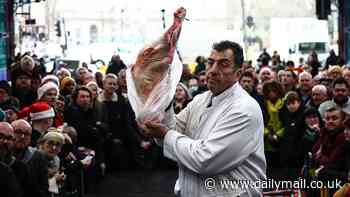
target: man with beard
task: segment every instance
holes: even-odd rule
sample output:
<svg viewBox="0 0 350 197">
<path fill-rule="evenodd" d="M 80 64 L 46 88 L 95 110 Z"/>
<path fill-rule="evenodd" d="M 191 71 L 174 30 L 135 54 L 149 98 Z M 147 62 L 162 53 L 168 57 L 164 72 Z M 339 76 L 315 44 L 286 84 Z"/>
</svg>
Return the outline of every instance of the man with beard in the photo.
<svg viewBox="0 0 350 197">
<path fill-rule="evenodd" d="M 1 192 L 1 196 L 6 196 L 10 197 L 15 196 L 17 197 L 22 195 L 21 187 L 20 186 L 18 176 L 17 178 L 15 174 L 15 170 L 10 168 L 12 167 L 8 164 L 12 164 L 11 165 L 14 163 L 13 159 L 10 154 L 9 147 L 10 149 L 10 144 L 14 144 L 13 143 L 14 138 L 13 129 L 9 123 L 5 122 L 0 122 L 0 171 L 1 177 L 0 184 Z"/>
<path fill-rule="evenodd" d="M 334 181 L 338 180 L 347 181 L 342 179 L 343 175 L 339 174 L 330 176 L 334 170 L 333 167 L 336 164 L 340 162 L 344 162 L 343 158 L 347 158 L 347 152 L 345 152 L 346 137 L 344 132 L 345 128 L 344 125 L 345 115 L 341 108 L 334 104 L 333 106 L 329 106 L 325 113 L 325 128 L 321 130 L 321 136 L 316 142 L 312 149 L 312 157 L 316 168 L 315 173 L 318 180 L 327 181 Z"/>
<path fill-rule="evenodd" d="M 198 88 L 195 92 L 194 90 L 192 97 L 193 95 L 193 97 L 204 92 L 208 90 L 207 86 L 206 73 L 207 72 L 203 71 L 199 73 L 198 78 L 199 78 L 198 83 Z"/>
<path fill-rule="evenodd" d="M 350 113 L 350 108 L 349 89 L 349 85 L 345 79 L 343 77 L 335 79 L 332 86 L 333 90 L 333 102 L 345 112 Z M 319 110 L 321 113 L 322 116 L 322 112 L 326 111 L 325 109 L 327 105 L 326 101 L 325 103 L 321 104 L 319 108 Z"/>
</svg>

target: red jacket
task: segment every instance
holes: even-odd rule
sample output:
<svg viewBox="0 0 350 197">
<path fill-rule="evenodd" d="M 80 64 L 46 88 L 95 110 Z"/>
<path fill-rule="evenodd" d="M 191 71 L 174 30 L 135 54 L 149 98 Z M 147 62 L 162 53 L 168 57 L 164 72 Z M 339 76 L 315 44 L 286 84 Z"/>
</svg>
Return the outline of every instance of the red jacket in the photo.
<svg viewBox="0 0 350 197">
<path fill-rule="evenodd" d="M 316 162 L 317 166 L 330 164 L 345 156 L 345 152 L 343 148 L 345 143 L 344 129 L 330 133 L 330 132 L 326 130 L 323 130 L 320 137 L 316 142 L 312 149 L 312 151 L 313 157 Z M 316 154 L 319 150 L 321 147 L 321 154 L 319 155 Z"/>
</svg>

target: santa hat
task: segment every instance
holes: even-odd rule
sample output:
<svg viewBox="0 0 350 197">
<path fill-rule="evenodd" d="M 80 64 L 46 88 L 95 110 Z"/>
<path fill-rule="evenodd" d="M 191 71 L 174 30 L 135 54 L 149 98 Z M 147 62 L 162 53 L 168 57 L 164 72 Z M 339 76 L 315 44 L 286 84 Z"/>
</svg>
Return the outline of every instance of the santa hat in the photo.
<svg viewBox="0 0 350 197">
<path fill-rule="evenodd" d="M 42 85 L 48 82 L 52 82 L 56 83 L 57 86 L 61 85 L 60 84 L 58 77 L 54 75 L 46 75 L 43 79 L 42 77 L 41 83 Z"/>
<path fill-rule="evenodd" d="M 45 83 L 40 87 L 39 87 L 37 91 L 38 99 L 39 101 L 45 93 L 49 90 L 54 89 L 57 91 L 57 96 L 59 92 L 59 90 L 57 84 L 53 82 L 50 81 Z"/>
<path fill-rule="evenodd" d="M 39 101 L 35 103 L 30 106 L 30 116 L 31 120 L 37 120 L 49 118 L 53 118 L 55 115 L 54 109 L 48 104 L 49 103 Z"/>
<path fill-rule="evenodd" d="M 63 135 L 64 134 L 59 133 L 56 128 L 56 131 L 51 131 L 54 129 L 50 129 L 52 130 L 48 132 L 45 135 L 44 134 L 40 140 L 42 142 L 49 141 L 49 140 L 57 142 L 63 145 L 65 141 L 65 139 Z"/>
</svg>

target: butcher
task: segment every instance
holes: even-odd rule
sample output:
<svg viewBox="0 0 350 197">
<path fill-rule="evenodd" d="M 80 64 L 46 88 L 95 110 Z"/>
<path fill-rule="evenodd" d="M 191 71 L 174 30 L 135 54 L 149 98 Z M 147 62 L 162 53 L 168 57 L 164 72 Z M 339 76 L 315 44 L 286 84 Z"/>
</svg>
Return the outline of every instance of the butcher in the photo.
<svg viewBox="0 0 350 197">
<path fill-rule="evenodd" d="M 175 185 L 175 194 L 182 197 L 207 197 L 262 196 L 261 184 L 266 178 L 266 162 L 264 152 L 263 130 L 264 126 L 262 113 L 258 104 L 239 84 L 239 80 L 243 58 L 243 50 L 239 44 L 229 41 L 222 41 L 213 45 L 206 67 L 206 72 L 208 91 L 196 96 L 180 113 L 175 116 L 171 107 L 167 112 L 163 121 L 155 120 L 146 120 L 139 125 L 146 136 L 155 138 L 162 142 L 164 155 L 178 163 L 179 169 L 178 179 Z"/>
</svg>

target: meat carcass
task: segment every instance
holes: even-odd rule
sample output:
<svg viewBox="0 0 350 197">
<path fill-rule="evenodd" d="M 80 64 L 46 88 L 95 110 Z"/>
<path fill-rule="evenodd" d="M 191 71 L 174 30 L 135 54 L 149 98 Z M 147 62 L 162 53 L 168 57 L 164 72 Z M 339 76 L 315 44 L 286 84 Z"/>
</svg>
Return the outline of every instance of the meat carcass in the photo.
<svg viewBox="0 0 350 197">
<path fill-rule="evenodd" d="M 137 102 L 130 101 L 137 117 L 140 110 L 140 105 L 144 105 L 141 111 L 145 111 L 144 107 L 150 107 L 160 100 L 160 95 L 154 95 L 164 91 L 155 90 L 160 83 L 165 80 L 166 77 L 172 77 L 168 76 L 171 72 L 170 66 L 173 60 L 177 42 L 180 34 L 183 20 L 185 19 L 186 11 L 182 6 L 174 12 L 174 19 L 173 23 L 165 33 L 155 42 L 150 45 L 143 48 L 137 56 L 136 62 L 127 70 L 127 76 L 128 92 L 132 89 L 136 89 L 137 97 L 138 97 Z M 128 93 L 130 98 L 135 96 Z M 175 95 L 169 95 L 172 97 Z M 159 102 L 165 102 L 164 100 Z M 134 98 L 131 98 L 132 101 Z"/>
</svg>

